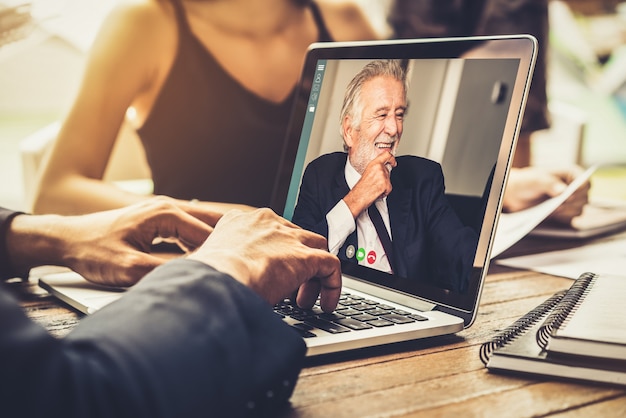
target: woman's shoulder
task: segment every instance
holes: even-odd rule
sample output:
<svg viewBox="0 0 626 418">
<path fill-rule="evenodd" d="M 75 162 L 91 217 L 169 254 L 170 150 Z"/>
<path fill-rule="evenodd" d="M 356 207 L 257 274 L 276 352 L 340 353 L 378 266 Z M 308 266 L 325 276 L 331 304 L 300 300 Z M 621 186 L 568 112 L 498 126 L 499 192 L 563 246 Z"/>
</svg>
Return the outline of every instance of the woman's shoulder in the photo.
<svg viewBox="0 0 626 418">
<path fill-rule="evenodd" d="M 328 28 L 335 41 L 368 40 L 379 38 L 370 21 L 365 14 L 360 6 L 353 2 L 343 1 L 334 1 L 322 0 L 316 2 L 318 5 Z"/>
<path fill-rule="evenodd" d="M 124 0 L 113 7 L 104 21 L 97 36 L 101 39 L 109 39 L 113 38 L 118 41 L 130 42 L 144 45 L 170 38 L 176 34 L 176 23 L 174 10 L 170 1 L 160 0 Z"/>
<path fill-rule="evenodd" d="M 114 21 L 138 32 L 146 30 L 151 31 L 145 35 L 151 34 L 154 30 L 166 30 L 170 27 L 175 27 L 175 17 L 174 8 L 171 1 L 163 0 L 124 0 L 115 5 L 107 18 L 108 21 Z"/>
<path fill-rule="evenodd" d="M 157 57 L 175 49 L 177 28 L 174 11 L 171 2 L 163 0 L 126 0 L 117 4 L 110 12 L 101 26 L 92 48 L 92 53 L 103 56 L 108 60 L 118 59 L 133 65 L 143 62 L 154 62 Z"/>
</svg>

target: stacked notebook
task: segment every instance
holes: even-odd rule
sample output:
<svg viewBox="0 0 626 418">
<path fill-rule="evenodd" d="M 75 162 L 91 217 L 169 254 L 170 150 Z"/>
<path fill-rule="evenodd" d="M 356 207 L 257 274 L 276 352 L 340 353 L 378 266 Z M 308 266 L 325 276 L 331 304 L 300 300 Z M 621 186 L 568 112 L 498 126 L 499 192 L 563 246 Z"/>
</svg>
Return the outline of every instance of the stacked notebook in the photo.
<svg viewBox="0 0 626 418">
<path fill-rule="evenodd" d="M 568 290 L 557 293 L 481 346 L 480 355 L 483 362 L 491 372 L 514 372 L 626 386 L 626 277 L 583 273 Z"/>
</svg>

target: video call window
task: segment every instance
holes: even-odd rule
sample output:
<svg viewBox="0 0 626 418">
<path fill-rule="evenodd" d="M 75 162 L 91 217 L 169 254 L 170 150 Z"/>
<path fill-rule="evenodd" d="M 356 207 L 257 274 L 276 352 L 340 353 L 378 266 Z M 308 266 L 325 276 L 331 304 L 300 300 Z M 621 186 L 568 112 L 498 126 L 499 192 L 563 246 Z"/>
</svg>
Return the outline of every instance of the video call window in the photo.
<svg viewBox="0 0 626 418">
<path fill-rule="evenodd" d="M 502 136 L 511 98 L 511 87 L 515 80 L 519 62 L 515 59 L 456 59 L 407 60 L 401 64 L 406 67 L 408 83 L 407 101 L 409 106 L 403 121 L 403 132 L 396 154 L 399 159 L 412 160 L 408 156 L 434 161 L 440 165 L 445 185 L 445 199 L 462 225 L 474 233 L 470 249 L 461 243 L 459 237 L 450 232 L 452 242 L 445 246 L 448 251 L 469 252 L 467 268 L 440 272 L 442 276 L 459 275 L 463 277 L 437 279 L 437 267 L 417 275 L 434 281 L 434 285 L 462 293 L 467 287 L 484 213 L 485 196 L 502 142 Z M 340 113 L 347 85 L 352 79 L 370 60 L 318 61 L 312 82 L 294 170 L 283 216 L 292 220 L 299 198 L 302 176 L 311 162 L 324 155 L 343 152 L 343 142 L 340 132 Z M 415 278 L 416 272 L 398 267 L 393 269 L 394 276 Z M 357 244 L 355 248 L 343 248 L 339 254 L 340 258 L 352 255 L 356 257 L 362 249 Z M 394 256 L 400 265 L 404 257 L 412 258 L 411 252 L 402 247 Z M 392 239 L 402 234 L 392 228 Z M 472 103 L 487 103 L 488 105 L 472 106 Z M 362 265 L 367 266 L 367 261 L 357 260 Z M 430 259 L 439 254 L 428 253 Z M 410 240 L 408 245 L 420 246 Z"/>
</svg>

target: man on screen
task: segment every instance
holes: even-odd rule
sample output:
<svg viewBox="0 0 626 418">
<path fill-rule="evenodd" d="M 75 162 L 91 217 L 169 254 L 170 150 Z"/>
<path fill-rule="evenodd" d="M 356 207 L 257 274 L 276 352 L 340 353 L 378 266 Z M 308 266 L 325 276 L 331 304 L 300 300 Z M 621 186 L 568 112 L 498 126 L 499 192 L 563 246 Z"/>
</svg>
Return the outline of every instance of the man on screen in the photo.
<svg viewBox="0 0 626 418">
<path fill-rule="evenodd" d="M 470 273 L 478 235 L 472 228 L 463 225 L 446 198 L 443 175 L 440 165 L 433 161 L 414 156 L 395 156 L 402 134 L 404 117 L 407 110 L 407 71 L 398 59 L 369 62 L 352 80 L 347 88 L 341 113 L 340 130 L 344 143 L 344 151 L 324 155 L 311 162 L 305 170 L 293 219 L 294 223 L 327 237 L 330 251 L 341 258 L 402 277 L 427 281 L 440 287 L 457 291 L 465 291 Z"/>
</svg>

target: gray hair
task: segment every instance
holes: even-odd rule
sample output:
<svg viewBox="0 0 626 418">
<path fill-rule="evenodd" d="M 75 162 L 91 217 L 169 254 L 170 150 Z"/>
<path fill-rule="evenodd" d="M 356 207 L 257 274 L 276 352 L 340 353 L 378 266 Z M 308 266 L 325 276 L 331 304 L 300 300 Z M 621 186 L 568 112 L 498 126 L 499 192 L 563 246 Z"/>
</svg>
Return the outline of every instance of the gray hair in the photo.
<svg viewBox="0 0 626 418">
<path fill-rule="evenodd" d="M 404 96 L 405 102 L 409 85 L 407 75 L 407 60 L 379 60 L 370 62 L 359 71 L 347 86 L 342 107 L 340 114 L 340 133 L 343 139 L 343 122 L 346 116 L 350 116 L 352 120 L 352 127 L 356 128 L 361 124 L 362 110 L 364 105 L 361 101 L 361 94 L 363 85 L 368 81 L 376 77 L 387 76 L 404 83 Z M 344 151 L 348 150 L 347 146 L 344 138 Z"/>
</svg>

